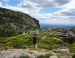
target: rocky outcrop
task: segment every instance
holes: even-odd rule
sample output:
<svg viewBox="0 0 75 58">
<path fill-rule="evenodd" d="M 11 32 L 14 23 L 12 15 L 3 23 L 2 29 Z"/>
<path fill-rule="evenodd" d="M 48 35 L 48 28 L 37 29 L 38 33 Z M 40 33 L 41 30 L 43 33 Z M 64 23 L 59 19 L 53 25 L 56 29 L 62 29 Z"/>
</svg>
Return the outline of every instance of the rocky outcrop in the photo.
<svg viewBox="0 0 75 58">
<path fill-rule="evenodd" d="M 69 50 L 65 50 L 61 51 L 63 50 L 58 50 L 58 52 L 56 52 L 52 50 L 50 50 L 50 51 L 45 49 L 37 50 L 32 50 L 28 48 L 26 49 L 12 49 L 0 51 L 0 58 L 19 58 L 20 56 L 29 56 L 31 58 L 71 58 L 73 56 L 69 54 L 71 53 L 68 53 Z M 42 57 L 37 57 L 39 56 L 44 56 Z M 27 57 L 25 57 L 25 58 L 26 58 Z"/>
<path fill-rule="evenodd" d="M 50 51 L 42 50 L 37 51 L 35 50 L 23 49 L 9 49 L 11 50 L 6 50 L 0 51 L 0 58 L 19 58 L 21 56 L 26 56 L 26 55 L 30 57 L 31 58 L 36 58 L 36 57 L 41 55 L 45 55 L 49 53 L 50 53 Z"/>
<path fill-rule="evenodd" d="M 39 28 L 40 26 L 39 21 L 34 18 L 32 18 L 34 21 L 38 26 Z"/>
<path fill-rule="evenodd" d="M 3 8 L 0 8 L 0 37 L 6 37 L 14 35 L 23 33 L 24 32 L 28 32 L 30 30 L 35 30 L 40 28 L 39 21 L 34 18 L 33 18 L 27 14 L 16 11 L 11 10 Z"/>
</svg>

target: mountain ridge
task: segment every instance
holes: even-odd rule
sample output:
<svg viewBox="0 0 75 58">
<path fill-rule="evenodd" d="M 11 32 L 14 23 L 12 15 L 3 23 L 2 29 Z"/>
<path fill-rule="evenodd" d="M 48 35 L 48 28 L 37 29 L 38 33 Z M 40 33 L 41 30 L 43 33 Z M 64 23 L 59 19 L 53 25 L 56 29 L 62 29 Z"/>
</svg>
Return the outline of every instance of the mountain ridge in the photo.
<svg viewBox="0 0 75 58">
<path fill-rule="evenodd" d="M 20 34 L 24 32 L 28 32 L 30 30 L 35 30 L 40 28 L 40 25 L 38 20 L 25 13 L 24 13 L 17 11 L 9 10 L 11 9 L 0 8 L 0 37 L 8 37 L 14 35 Z"/>
</svg>

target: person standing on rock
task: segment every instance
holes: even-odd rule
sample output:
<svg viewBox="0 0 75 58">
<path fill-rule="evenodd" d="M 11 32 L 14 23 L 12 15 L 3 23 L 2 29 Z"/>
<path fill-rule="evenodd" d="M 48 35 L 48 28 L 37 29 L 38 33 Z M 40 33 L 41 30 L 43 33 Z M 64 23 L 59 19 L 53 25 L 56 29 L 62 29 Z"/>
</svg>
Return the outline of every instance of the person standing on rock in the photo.
<svg viewBox="0 0 75 58">
<path fill-rule="evenodd" d="M 38 46 L 38 32 L 35 32 L 33 38 L 33 44 L 36 49 Z"/>
</svg>

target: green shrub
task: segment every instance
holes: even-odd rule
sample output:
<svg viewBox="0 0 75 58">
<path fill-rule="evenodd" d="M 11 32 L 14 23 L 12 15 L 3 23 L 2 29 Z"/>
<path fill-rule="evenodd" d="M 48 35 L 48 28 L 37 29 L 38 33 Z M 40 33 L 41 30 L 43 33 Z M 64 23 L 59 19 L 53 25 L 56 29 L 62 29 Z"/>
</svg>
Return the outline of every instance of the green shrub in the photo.
<svg viewBox="0 0 75 58">
<path fill-rule="evenodd" d="M 42 55 L 38 56 L 35 58 L 46 58 Z"/>
<path fill-rule="evenodd" d="M 75 58 L 75 54 L 71 57 L 74 58 Z"/>
<path fill-rule="evenodd" d="M 21 56 L 18 58 L 30 58 L 30 57 L 26 55 L 27 56 Z"/>
<path fill-rule="evenodd" d="M 3 40 L 5 41 L 3 43 L 6 49 L 15 48 L 26 48 L 32 45 L 33 44 L 32 41 L 32 36 L 27 34 L 25 35 L 21 34 L 23 35 L 12 36 L 14 37 L 9 37 Z"/>
<path fill-rule="evenodd" d="M 44 55 L 37 56 L 36 58 L 49 58 L 51 56 L 48 54 L 44 56 Z"/>
<path fill-rule="evenodd" d="M 49 58 L 51 55 L 50 54 L 46 54 L 45 57 L 45 58 Z"/>
</svg>

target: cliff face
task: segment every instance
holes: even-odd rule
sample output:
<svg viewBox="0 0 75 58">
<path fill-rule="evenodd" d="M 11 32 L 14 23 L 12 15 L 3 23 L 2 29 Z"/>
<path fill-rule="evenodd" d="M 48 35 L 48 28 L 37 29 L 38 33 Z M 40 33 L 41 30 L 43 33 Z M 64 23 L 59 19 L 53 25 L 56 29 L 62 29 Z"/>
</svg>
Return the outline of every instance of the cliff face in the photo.
<svg viewBox="0 0 75 58">
<path fill-rule="evenodd" d="M 34 21 L 38 26 L 40 29 L 40 26 L 39 21 L 34 18 L 32 18 Z"/>
<path fill-rule="evenodd" d="M 14 35 L 24 33 L 22 32 L 26 32 L 30 30 L 35 30 L 40 28 L 39 21 L 34 18 L 33 18 L 30 16 L 24 13 L 22 13 L 17 11 L 13 11 L 8 9 L 2 8 L 0 8 L 0 37 L 5 37 Z"/>
</svg>

